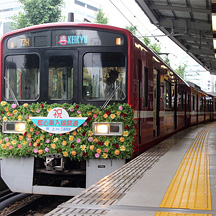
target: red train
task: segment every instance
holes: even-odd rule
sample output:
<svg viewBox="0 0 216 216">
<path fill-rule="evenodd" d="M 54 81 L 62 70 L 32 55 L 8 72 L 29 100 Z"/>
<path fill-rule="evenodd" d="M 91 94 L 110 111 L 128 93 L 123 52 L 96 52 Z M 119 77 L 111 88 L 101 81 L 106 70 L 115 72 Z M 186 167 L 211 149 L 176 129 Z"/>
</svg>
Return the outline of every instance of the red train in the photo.
<svg viewBox="0 0 216 216">
<path fill-rule="evenodd" d="M 1 40 L 0 71 L 0 94 L 3 131 L 0 138 L 0 153 L 3 157 L 1 172 L 2 177 L 13 191 L 29 193 L 51 194 L 74 195 L 93 183 L 100 178 L 124 164 L 127 157 L 125 150 L 128 146 L 133 146 L 133 157 L 138 155 L 167 137 L 189 126 L 215 119 L 215 98 L 205 93 L 196 85 L 187 83 L 183 80 L 153 52 L 127 30 L 111 26 L 94 24 L 56 23 L 34 26 L 12 32 L 3 36 Z M 59 128 L 53 128 L 59 122 L 47 115 L 49 121 L 43 119 L 46 114 L 44 107 L 50 105 L 52 109 L 52 116 L 61 118 L 65 110 L 72 113 L 75 109 L 81 117 L 84 112 L 92 118 L 86 117 L 83 121 L 89 120 L 94 125 L 92 130 L 80 132 L 88 124 L 82 122 L 79 127 L 79 120 L 69 120 L 69 116 L 65 117 L 64 131 L 68 136 L 63 138 Z M 127 134 L 133 135 L 133 125 L 118 121 L 130 114 L 124 113 L 124 109 L 130 110 L 125 104 L 129 104 L 133 110 L 136 129 L 136 135 L 133 142 Z M 24 148 L 26 156 L 31 153 L 34 157 L 13 159 L 12 150 L 23 156 Z M 76 134 L 80 133 L 80 137 L 76 139 L 69 126 L 78 124 Z M 99 131 L 98 123 L 94 118 L 101 118 L 103 131 Z M 33 122 L 32 116 L 40 116 L 37 126 Z M 30 114 L 25 116 L 25 108 L 31 105 Z M 81 160 L 88 155 L 97 158 L 92 160 Z M 45 130 L 33 132 L 38 125 Z M 71 152 L 64 151 L 67 147 L 70 142 Z M 107 110 L 107 104 L 112 104 L 112 110 Z M 90 106 L 103 107 L 98 111 Z M 18 120 L 7 121 L 17 115 Z M 20 115 L 14 112 L 20 106 Z M 98 141 L 95 135 L 100 135 L 102 141 Z M 69 152 L 72 159 L 67 161 Z M 41 156 L 47 153 L 46 160 Z M 18 139 L 11 138 L 11 134 Z M 116 153 L 111 152 L 113 147 Z M 69 186 L 63 187 L 66 182 Z M 78 109 L 81 104 L 85 106 Z M 74 160 L 80 155 L 79 160 Z M 91 111 L 85 111 L 88 107 Z M 103 118 L 99 117 L 103 112 Z M 62 148 L 56 148 L 59 144 Z M 90 143 L 95 141 L 94 146 Z M 4 106 L 9 106 L 6 110 Z M 17 135 L 21 133 L 25 136 Z M 72 143 L 76 140 L 76 145 Z M 44 145 L 44 150 L 40 147 Z M 7 109 L 11 109 L 10 113 Z"/>
</svg>

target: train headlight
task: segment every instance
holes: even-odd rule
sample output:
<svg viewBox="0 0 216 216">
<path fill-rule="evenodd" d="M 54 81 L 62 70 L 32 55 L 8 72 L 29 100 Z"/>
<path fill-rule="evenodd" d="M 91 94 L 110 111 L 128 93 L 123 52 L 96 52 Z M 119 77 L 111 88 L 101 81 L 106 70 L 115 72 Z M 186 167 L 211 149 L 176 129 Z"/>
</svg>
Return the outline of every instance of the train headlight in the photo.
<svg viewBox="0 0 216 216">
<path fill-rule="evenodd" d="M 122 130 L 123 126 L 122 122 L 111 122 L 113 123 L 107 122 L 94 122 L 93 125 L 93 129 L 94 135 L 101 135 L 114 136 L 112 135 L 121 136 L 122 134 Z"/>
<path fill-rule="evenodd" d="M 6 121 L 8 122 L 3 122 L 3 133 L 24 133 L 26 130 L 26 123 L 24 122 Z"/>
</svg>

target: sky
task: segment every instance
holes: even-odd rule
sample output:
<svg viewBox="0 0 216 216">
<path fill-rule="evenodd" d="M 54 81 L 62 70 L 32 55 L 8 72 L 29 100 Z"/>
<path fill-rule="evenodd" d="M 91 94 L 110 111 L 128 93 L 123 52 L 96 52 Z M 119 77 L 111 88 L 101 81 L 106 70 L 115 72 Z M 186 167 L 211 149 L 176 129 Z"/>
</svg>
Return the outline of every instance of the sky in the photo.
<svg viewBox="0 0 216 216">
<path fill-rule="evenodd" d="M 161 45 L 161 52 L 170 53 L 168 56 L 172 64 L 171 66 L 176 69 L 178 66 L 189 62 L 189 64 L 198 64 L 194 60 L 183 51 L 179 46 L 175 44 L 172 40 L 165 36 L 160 35 L 164 35 L 155 25 L 151 24 L 148 18 L 140 8 L 137 3 L 133 0 L 102 0 L 101 3 L 102 10 L 109 19 L 109 23 L 107 24 L 114 25 L 119 27 L 123 27 L 130 26 L 132 22 L 136 26 L 138 30 L 137 37 L 144 36 L 150 36 L 152 43 L 158 42 L 152 36 L 157 34 L 157 39 Z M 172 51 L 175 50 L 175 52 Z"/>
</svg>

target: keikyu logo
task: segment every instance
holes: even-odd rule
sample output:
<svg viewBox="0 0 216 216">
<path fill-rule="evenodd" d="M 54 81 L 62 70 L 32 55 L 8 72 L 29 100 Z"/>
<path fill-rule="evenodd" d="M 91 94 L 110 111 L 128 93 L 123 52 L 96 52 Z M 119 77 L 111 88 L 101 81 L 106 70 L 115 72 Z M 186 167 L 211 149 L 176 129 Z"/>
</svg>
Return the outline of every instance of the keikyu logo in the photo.
<svg viewBox="0 0 216 216">
<path fill-rule="evenodd" d="M 67 36 L 63 35 L 62 34 L 59 38 L 59 40 L 58 44 L 63 45 L 69 44 L 68 43 Z"/>
<path fill-rule="evenodd" d="M 74 130 L 79 127 L 86 121 L 87 117 L 70 117 L 65 109 L 57 107 L 57 108 L 52 109 L 48 114 L 47 117 L 30 117 L 30 118 L 35 125 L 41 129 L 47 132 L 57 134 L 61 134 L 69 132 Z"/>
</svg>

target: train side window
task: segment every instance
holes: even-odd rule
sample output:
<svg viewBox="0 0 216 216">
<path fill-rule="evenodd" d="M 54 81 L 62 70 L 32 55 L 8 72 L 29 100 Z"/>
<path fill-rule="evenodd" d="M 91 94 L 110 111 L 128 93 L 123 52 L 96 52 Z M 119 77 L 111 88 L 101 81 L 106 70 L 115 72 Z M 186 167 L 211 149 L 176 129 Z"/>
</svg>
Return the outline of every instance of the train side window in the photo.
<svg viewBox="0 0 216 216">
<path fill-rule="evenodd" d="M 178 102 L 178 107 L 181 109 L 183 109 L 184 105 L 183 107 L 184 102 L 183 104 L 184 100 L 183 102 L 184 98 L 183 95 L 183 91 L 180 87 L 179 89 Z"/>
<path fill-rule="evenodd" d="M 195 96 L 193 94 L 192 99 L 193 99 L 192 102 L 192 109 L 195 110 Z"/>
<path fill-rule="evenodd" d="M 70 56 L 51 56 L 49 59 L 49 98 L 52 99 L 62 100 L 63 99 L 68 100 L 66 99 L 71 99 L 73 94 L 73 58 Z"/>
<path fill-rule="evenodd" d="M 82 91 L 83 97 L 88 100 L 107 100 L 115 89 L 120 86 L 120 89 L 115 92 L 111 100 L 124 100 L 126 95 L 125 96 L 126 88 L 126 59 L 124 54 L 120 52 L 106 52 L 104 53 L 86 53 L 83 58 L 83 79 L 82 84 L 83 82 Z"/>
<path fill-rule="evenodd" d="M 203 99 L 204 98 L 200 97 L 200 111 L 203 111 Z"/>
<path fill-rule="evenodd" d="M 10 87 L 11 87 L 15 96 L 17 100 L 36 100 L 39 96 L 39 78 L 40 74 L 39 65 L 39 56 L 35 54 L 27 54 L 23 55 L 19 55 L 7 56 L 5 60 L 5 76 L 9 82 L 10 85 L 5 84 L 5 96 L 6 100 L 12 100 L 12 97 L 10 91 Z"/>
<path fill-rule="evenodd" d="M 144 91 L 145 97 L 144 95 L 145 99 L 145 107 L 148 107 L 148 82 L 149 76 L 148 69 L 146 66 L 144 69 L 144 74 L 145 72 L 144 77 L 145 77 L 144 86 L 144 90 L 145 92 Z"/>
<path fill-rule="evenodd" d="M 166 79 L 164 84 L 165 84 L 164 94 L 164 98 L 165 108 L 171 108 L 172 103 L 171 88 L 171 83 L 168 81 Z"/>
</svg>

